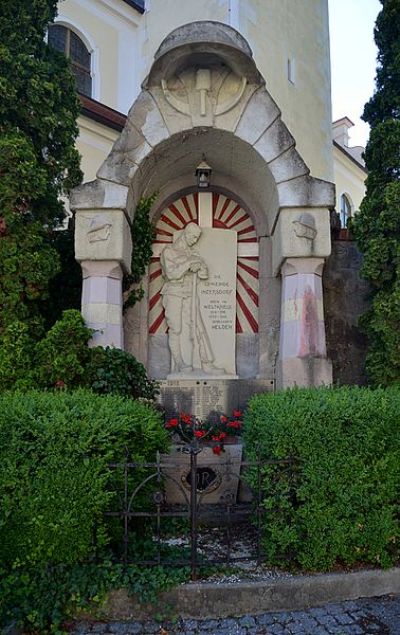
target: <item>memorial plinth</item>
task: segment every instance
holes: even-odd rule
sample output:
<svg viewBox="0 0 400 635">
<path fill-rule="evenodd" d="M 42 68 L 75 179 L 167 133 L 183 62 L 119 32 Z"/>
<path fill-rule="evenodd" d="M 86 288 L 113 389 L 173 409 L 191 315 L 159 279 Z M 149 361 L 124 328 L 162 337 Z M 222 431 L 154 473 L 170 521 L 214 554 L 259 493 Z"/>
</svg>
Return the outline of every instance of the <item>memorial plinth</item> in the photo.
<svg viewBox="0 0 400 635">
<path fill-rule="evenodd" d="M 251 397 L 255 394 L 274 390 L 274 381 L 266 379 L 256 379 L 252 380 L 244 379 L 219 379 L 209 378 L 205 380 L 191 380 L 187 379 L 171 380 L 166 380 L 159 382 L 160 390 L 159 400 L 165 410 L 166 418 L 171 417 L 181 412 L 189 413 L 201 419 L 207 418 L 211 413 L 230 414 L 235 410 L 243 410 Z"/>
</svg>

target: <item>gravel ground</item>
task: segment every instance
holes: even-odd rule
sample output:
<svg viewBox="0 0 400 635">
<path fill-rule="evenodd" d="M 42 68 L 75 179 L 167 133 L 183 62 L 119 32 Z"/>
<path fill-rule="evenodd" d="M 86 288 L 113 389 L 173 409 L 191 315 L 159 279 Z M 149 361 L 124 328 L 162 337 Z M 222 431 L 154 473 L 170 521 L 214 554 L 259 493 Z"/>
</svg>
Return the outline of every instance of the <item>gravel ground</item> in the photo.
<svg viewBox="0 0 400 635">
<path fill-rule="evenodd" d="M 387 596 L 379 598 L 371 598 L 326 605 L 301 611 L 268 613 L 262 615 L 233 618 L 206 620 L 184 619 L 179 618 L 173 622 L 139 622 L 79 623 L 72 631 L 73 635 L 99 634 L 110 635 L 251 635 L 400 635 L 400 596 Z"/>
</svg>

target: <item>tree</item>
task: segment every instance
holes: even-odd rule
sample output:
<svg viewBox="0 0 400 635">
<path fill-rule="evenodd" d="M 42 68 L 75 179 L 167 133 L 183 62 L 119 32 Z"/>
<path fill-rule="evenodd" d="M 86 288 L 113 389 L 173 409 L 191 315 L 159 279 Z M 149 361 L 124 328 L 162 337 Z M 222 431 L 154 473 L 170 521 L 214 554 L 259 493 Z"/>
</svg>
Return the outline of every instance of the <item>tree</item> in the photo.
<svg viewBox="0 0 400 635">
<path fill-rule="evenodd" d="M 79 111 L 79 106 L 74 77 L 67 59 L 45 43 L 47 25 L 55 19 L 58 0 L 1 0 L 0 5 L 0 333 L 16 319 L 23 320 L 35 338 L 43 334 L 43 321 L 41 307 L 48 296 L 49 283 L 59 271 L 59 257 L 54 245 L 54 231 L 65 218 L 65 210 L 61 197 L 81 181 L 79 155 L 74 145 L 78 131 L 76 121 Z"/>
<path fill-rule="evenodd" d="M 378 50 L 378 61 L 375 93 L 365 106 L 363 119 L 371 125 L 370 137 L 365 152 L 365 158 L 368 175 L 366 183 L 366 195 L 351 226 L 352 231 L 364 256 L 363 274 L 372 284 L 372 303 L 370 311 L 363 317 L 363 325 L 369 338 L 369 351 L 367 355 L 367 372 L 372 383 L 385 385 L 400 382 L 400 0 L 381 0 L 383 7 L 377 19 L 374 35 Z"/>
</svg>

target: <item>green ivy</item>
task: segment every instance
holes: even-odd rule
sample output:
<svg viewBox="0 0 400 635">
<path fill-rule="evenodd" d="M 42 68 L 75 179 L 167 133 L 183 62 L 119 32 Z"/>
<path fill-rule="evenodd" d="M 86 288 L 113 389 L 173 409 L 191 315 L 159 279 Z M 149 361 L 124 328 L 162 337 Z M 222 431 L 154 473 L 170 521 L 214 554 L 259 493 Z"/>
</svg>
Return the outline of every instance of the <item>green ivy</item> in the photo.
<svg viewBox="0 0 400 635">
<path fill-rule="evenodd" d="M 149 216 L 150 211 L 157 195 L 155 194 L 147 198 L 143 198 L 139 201 L 131 227 L 132 253 L 131 268 L 131 273 L 124 276 L 123 285 L 125 293 L 124 311 L 125 311 L 143 298 L 144 292 L 141 282 L 142 278 L 145 273 L 152 256 L 152 246 L 154 238 L 154 228 L 151 223 Z"/>
<path fill-rule="evenodd" d="M 106 561 L 99 564 L 90 564 L 47 566 L 31 568 L 17 567 L 11 572 L 2 572 L 0 579 L 0 624 L 15 623 L 24 627 L 24 632 L 41 633 L 65 633 L 64 627 L 81 610 L 101 613 L 101 606 L 106 594 L 113 590 L 125 588 L 129 595 L 134 595 L 141 602 L 156 602 L 158 594 L 189 580 L 189 570 L 185 568 L 173 569 L 161 566 L 149 567 L 122 566 Z"/>
<path fill-rule="evenodd" d="M 90 361 L 87 370 L 87 385 L 95 392 L 101 394 L 113 393 L 134 398 L 140 398 L 154 399 L 157 389 L 156 383 L 148 378 L 144 366 L 132 355 L 119 349 L 97 347 L 91 350 Z"/>
<path fill-rule="evenodd" d="M 366 195 L 350 226 L 364 257 L 362 273 L 372 286 L 372 302 L 370 311 L 363 317 L 362 325 L 370 340 L 366 366 L 370 381 L 375 384 L 388 385 L 400 382 L 400 216 L 399 212 L 400 206 L 400 5 L 398 0 L 385 0 L 377 20 L 374 34 L 378 50 L 378 63 L 375 94 L 365 106 L 363 118 L 372 127 L 365 153 L 365 160 L 368 173 L 366 184 Z"/>
</svg>

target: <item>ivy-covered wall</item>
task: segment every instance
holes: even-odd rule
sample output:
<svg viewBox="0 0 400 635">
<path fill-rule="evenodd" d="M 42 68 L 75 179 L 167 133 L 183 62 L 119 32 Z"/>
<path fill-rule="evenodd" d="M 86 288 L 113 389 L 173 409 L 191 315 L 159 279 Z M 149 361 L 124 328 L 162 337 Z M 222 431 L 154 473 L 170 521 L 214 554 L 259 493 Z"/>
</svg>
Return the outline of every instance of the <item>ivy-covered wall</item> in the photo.
<svg viewBox="0 0 400 635">
<path fill-rule="evenodd" d="M 327 346 L 327 353 L 333 364 L 333 378 L 334 384 L 366 384 L 366 378 L 364 370 L 366 348 L 366 339 L 358 326 L 359 317 L 369 308 L 369 284 L 361 278 L 360 273 L 362 262 L 362 256 L 353 240 L 344 240 L 332 239 L 332 255 L 327 259 L 323 277 Z"/>
</svg>

